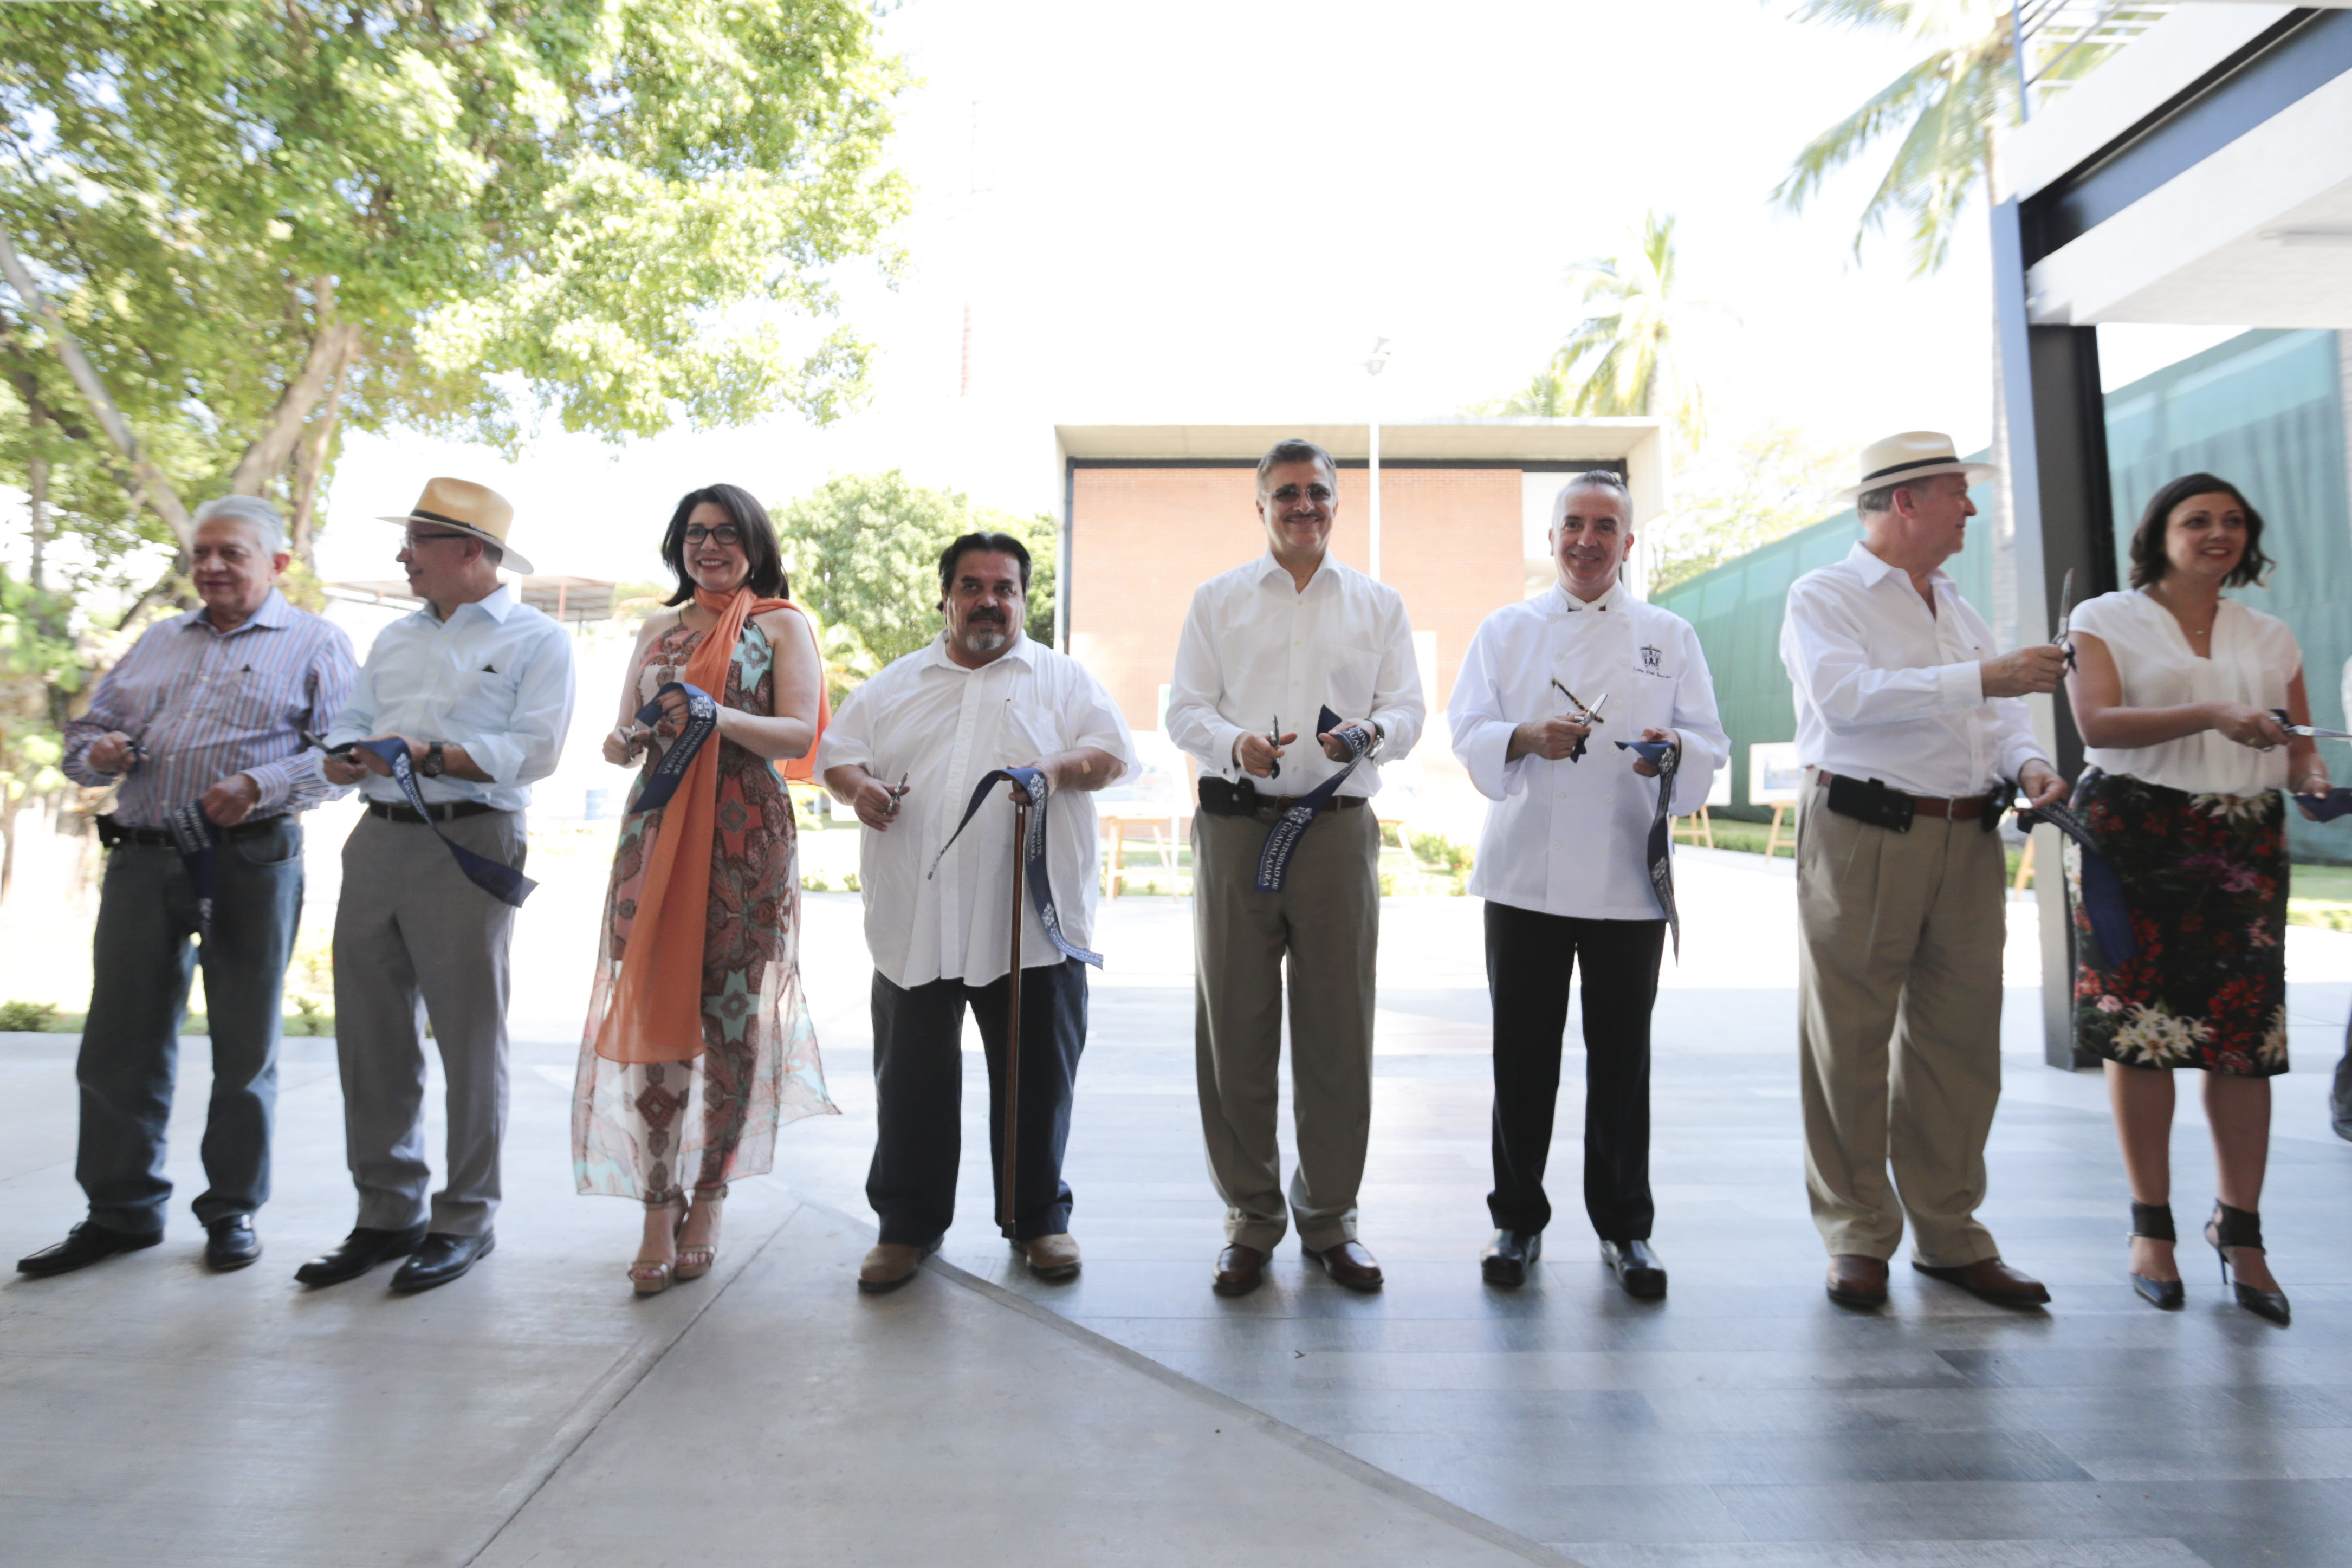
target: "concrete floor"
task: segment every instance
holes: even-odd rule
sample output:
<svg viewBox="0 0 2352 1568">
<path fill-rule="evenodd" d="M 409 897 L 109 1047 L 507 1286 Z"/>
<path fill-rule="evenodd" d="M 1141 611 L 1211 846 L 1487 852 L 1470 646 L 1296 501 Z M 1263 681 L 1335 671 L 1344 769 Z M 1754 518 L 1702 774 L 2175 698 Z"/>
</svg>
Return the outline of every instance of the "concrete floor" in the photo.
<svg viewBox="0 0 2352 1568">
<path fill-rule="evenodd" d="M 1192 1084 L 1188 908 L 1129 899 L 1110 910 L 1068 1164 L 1087 1270 L 1060 1287 L 1027 1279 L 990 1228 L 976 1057 L 970 1055 L 964 1211 L 939 1263 L 901 1293 L 866 1300 L 848 1284 L 872 1223 L 861 1198 L 873 1100 L 855 900 L 813 898 L 804 966 L 841 1115 L 786 1129 L 773 1177 L 739 1184 L 715 1276 L 640 1303 L 619 1278 L 635 1232 L 630 1209 L 572 1195 L 565 1144 L 573 1050 L 563 1023 L 579 898 L 546 896 L 518 1009 L 514 1115 L 499 1252 L 457 1286 L 404 1300 L 369 1280 L 303 1293 L 289 1270 L 350 1225 L 331 1041 L 289 1041 L 268 1256 L 242 1274 L 208 1276 L 183 1205 L 165 1246 L 57 1280 L 0 1283 L 0 1561 L 47 1563 L 604 1563 L 712 1552 L 758 1562 L 1197 1563 L 1250 1554 L 1307 1563 L 1584 1563 L 1597 1568 L 2340 1564 L 2352 1559 L 2352 1152 L 2326 1129 L 2323 1079 L 2352 996 L 2352 937 L 2298 931 L 2291 947 L 2297 1072 L 2280 1081 L 2267 1229 L 2297 1321 L 2282 1331 L 2230 1307 L 2188 1246 L 2189 1310 L 2154 1313 L 2122 1284 L 2125 1195 L 2098 1081 L 2037 1065 L 2028 905 L 2012 906 L 2010 1088 L 1992 1142 L 1990 1220 L 2010 1257 L 2052 1283 L 2050 1311 L 2011 1314 L 1905 1273 L 1885 1313 L 1853 1316 L 1824 1302 L 1799 1175 L 1787 875 L 1746 856 L 1685 858 L 1685 951 L 1659 1003 L 1654 1166 L 1671 1297 L 1646 1306 L 1618 1294 L 1588 1249 L 1573 1192 L 1580 1089 L 1563 1088 L 1551 1254 L 1517 1293 L 1481 1285 L 1486 1089 L 1475 900 L 1392 900 L 1385 915 L 1377 1110 L 1363 1231 L 1391 1279 L 1376 1298 L 1340 1291 L 1286 1253 L 1256 1296 L 1226 1302 L 1206 1289 L 1220 1213 L 1202 1170 Z M 70 1037 L 0 1036 L 0 1258 L 46 1244 L 76 1217 Z M 2210 1158 L 2189 1096 L 2176 1142 L 2183 1231 L 2210 1200 Z M 205 1047 L 190 1041 L 172 1169 L 191 1196 Z"/>
</svg>

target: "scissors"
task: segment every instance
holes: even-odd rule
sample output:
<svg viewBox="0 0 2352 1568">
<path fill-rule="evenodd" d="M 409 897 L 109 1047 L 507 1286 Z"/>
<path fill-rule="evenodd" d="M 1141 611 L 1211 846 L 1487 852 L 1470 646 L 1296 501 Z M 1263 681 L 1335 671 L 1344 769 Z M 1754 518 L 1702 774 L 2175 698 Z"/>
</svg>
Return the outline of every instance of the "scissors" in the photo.
<svg viewBox="0 0 2352 1568">
<path fill-rule="evenodd" d="M 1590 726 L 1603 723 L 1600 710 L 1609 700 L 1609 694 L 1604 692 L 1595 704 L 1587 705 L 1554 677 L 1549 683 L 1580 712 L 1582 722 Z M 1578 763 L 1586 752 L 1587 747 L 1584 739 L 1579 739 L 1567 759 Z"/>
<path fill-rule="evenodd" d="M 305 730 L 298 730 L 298 734 L 306 746 L 316 748 L 331 757 L 347 760 L 352 756 L 358 748 L 357 742 L 348 742 L 336 746 L 329 746 L 323 737 Z"/>
<path fill-rule="evenodd" d="M 2075 650 L 2070 641 L 2071 617 L 2076 603 L 2074 592 L 2074 571 L 2069 567 L 2062 582 L 2060 610 L 2052 641 L 2065 651 L 2067 669 L 2071 672 L 2077 668 Z"/>
<path fill-rule="evenodd" d="M 2283 728 L 2288 734 L 2305 738 L 2352 741 L 2352 733 L 2343 731 L 2306 725 L 2283 724 Z"/>
<path fill-rule="evenodd" d="M 894 787 L 885 786 L 891 797 L 890 814 L 897 815 L 903 796 L 908 791 L 910 773 L 902 771 L 902 776 L 898 784 Z"/>
<path fill-rule="evenodd" d="M 1270 748 L 1278 748 L 1280 743 L 1280 728 L 1278 714 L 1273 718 L 1266 739 Z M 1268 775 L 1269 779 L 1280 777 L 1281 766 L 1277 756 L 1270 763 Z"/>
</svg>

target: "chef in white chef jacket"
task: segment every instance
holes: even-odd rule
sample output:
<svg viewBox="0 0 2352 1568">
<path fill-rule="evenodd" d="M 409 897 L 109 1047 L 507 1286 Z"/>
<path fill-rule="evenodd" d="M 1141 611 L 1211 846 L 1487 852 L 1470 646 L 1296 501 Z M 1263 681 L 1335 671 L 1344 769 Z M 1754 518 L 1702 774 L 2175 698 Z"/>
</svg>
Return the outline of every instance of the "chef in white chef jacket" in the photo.
<svg viewBox="0 0 2352 1568">
<path fill-rule="evenodd" d="M 1521 1284 L 1551 1215 L 1544 1186 L 1572 972 L 1580 966 L 1587 1068 L 1584 1198 L 1603 1258 L 1631 1294 L 1664 1293 L 1666 1271 L 1649 1244 L 1654 1211 L 1648 1177 L 1650 1019 L 1668 925 L 1648 856 L 1658 801 L 1658 769 L 1616 742 L 1652 741 L 1678 748 L 1670 810 L 1683 816 L 1700 807 L 1730 752 L 1697 635 L 1685 620 L 1635 598 L 1620 580 L 1632 539 L 1630 497 L 1617 475 L 1600 468 L 1575 476 L 1553 500 L 1549 540 L 1559 577 L 1552 590 L 1488 616 L 1467 650 L 1448 706 L 1454 750 L 1491 806 L 1468 891 L 1484 899 L 1494 1043 L 1493 1189 L 1487 1203 L 1497 1233 L 1481 1258 L 1488 1283 Z"/>
</svg>

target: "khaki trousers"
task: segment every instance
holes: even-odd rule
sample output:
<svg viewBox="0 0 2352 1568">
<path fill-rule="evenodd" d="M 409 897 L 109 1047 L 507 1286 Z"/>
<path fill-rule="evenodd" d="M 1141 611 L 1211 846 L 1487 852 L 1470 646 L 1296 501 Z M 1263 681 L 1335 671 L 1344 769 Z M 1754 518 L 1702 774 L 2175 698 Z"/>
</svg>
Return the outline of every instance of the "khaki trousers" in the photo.
<svg viewBox="0 0 2352 1568">
<path fill-rule="evenodd" d="M 1810 1207 L 1830 1253 L 1892 1258 L 1909 1216 L 1915 1258 L 1931 1267 L 1958 1267 L 1999 1254 L 1991 1235 L 1973 1216 L 1987 1190 L 1983 1152 L 2000 1089 L 2000 1024 L 2005 914 L 2001 841 L 1977 821 L 1917 817 L 1908 832 L 1895 832 L 1830 812 L 1824 790 L 1809 777 L 1800 802 L 1797 854 L 1801 931 L 1800 1050 Z"/>
<path fill-rule="evenodd" d="M 1356 1238 L 1358 1197 L 1370 1121 L 1373 1013 L 1379 908 L 1377 820 L 1370 808 L 1321 813 L 1296 845 L 1280 893 L 1255 892 L 1256 862 L 1275 814 L 1236 817 L 1195 813 L 1192 833 L 1196 948 L 1196 1067 L 1207 1160 L 1215 1189 L 1226 1204 L 1227 1241 L 1270 1252 L 1280 1241 L 1293 1215 L 1303 1243 L 1319 1250 Z M 1276 1131 L 1286 957 L 1297 1164 L 1285 1203 Z"/>
</svg>

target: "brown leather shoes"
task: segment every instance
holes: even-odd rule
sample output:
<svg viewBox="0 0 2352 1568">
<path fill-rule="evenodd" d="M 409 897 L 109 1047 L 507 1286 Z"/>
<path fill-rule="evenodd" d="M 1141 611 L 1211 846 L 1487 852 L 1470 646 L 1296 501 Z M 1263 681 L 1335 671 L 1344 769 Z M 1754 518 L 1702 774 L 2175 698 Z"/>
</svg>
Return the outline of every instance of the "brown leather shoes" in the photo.
<svg viewBox="0 0 2352 1568">
<path fill-rule="evenodd" d="M 859 1290 L 869 1293 L 880 1293 L 895 1289 L 912 1279 L 920 1262 L 938 1249 L 939 1242 L 935 1240 L 927 1246 L 886 1243 L 878 1244 L 868 1252 L 861 1267 L 857 1283 Z"/>
<path fill-rule="evenodd" d="M 1996 1257 L 1953 1268 L 1937 1268 L 1915 1261 L 1912 1267 L 1924 1275 L 1958 1287 L 1988 1301 L 2006 1307 L 2021 1308 L 2046 1304 L 2052 1299 L 2046 1288 L 2039 1281 L 2013 1268 Z"/>
<path fill-rule="evenodd" d="M 1265 1266 L 1270 1255 L 1265 1251 L 1234 1243 L 1223 1248 L 1218 1257 L 1213 1280 L 1213 1289 L 1222 1296 L 1240 1296 L 1251 1292 L 1262 1283 Z"/>
<path fill-rule="evenodd" d="M 1861 1255 L 1835 1255 L 1830 1259 L 1826 1286 L 1829 1298 L 1839 1305 L 1856 1308 L 1874 1308 L 1885 1304 L 1887 1295 L 1888 1265 L 1885 1260 Z"/>
<path fill-rule="evenodd" d="M 1050 1279 L 1066 1279 L 1078 1273 L 1081 1262 L 1079 1247 L 1071 1235 L 1066 1232 L 1031 1238 L 1017 1244 L 1024 1254 L 1029 1270 L 1037 1278 Z"/>
<path fill-rule="evenodd" d="M 1348 1240 L 1319 1251 L 1302 1243 L 1302 1252 L 1307 1258 L 1321 1264 L 1328 1275 L 1336 1282 L 1349 1289 L 1365 1291 L 1379 1290 L 1383 1285 L 1383 1276 L 1376 1258 L 1359 1241 Z"/>
</svg>

